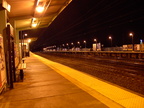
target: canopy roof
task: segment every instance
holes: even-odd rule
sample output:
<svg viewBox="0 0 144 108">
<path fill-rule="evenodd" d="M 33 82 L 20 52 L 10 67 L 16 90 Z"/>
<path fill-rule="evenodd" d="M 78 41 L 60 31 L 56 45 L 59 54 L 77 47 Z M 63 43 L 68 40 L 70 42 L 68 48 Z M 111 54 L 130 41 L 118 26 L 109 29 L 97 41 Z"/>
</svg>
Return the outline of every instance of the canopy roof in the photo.
<svg viewBox="0 0 144 108">
<path fill-rule="evenodd" d="M 7 2 L 11 7 L 11 9 L 9 13 L 8 11 L 8 16 L 10 20 L 11 22 L 11 20 L 15 22 L 15 28 L 19 30 L 24 30 L 33 29 L 32 24 L 37 24 L 37 26 L 35 27 L 39 28 L 48 27 L 53 21 L 72 0 L 7 0 Z M 44 11 L 41 13 L 40 13 L 36 11 L 36 7 L 37 7 L 40 6 L 44 7 Z"/>
</svg>

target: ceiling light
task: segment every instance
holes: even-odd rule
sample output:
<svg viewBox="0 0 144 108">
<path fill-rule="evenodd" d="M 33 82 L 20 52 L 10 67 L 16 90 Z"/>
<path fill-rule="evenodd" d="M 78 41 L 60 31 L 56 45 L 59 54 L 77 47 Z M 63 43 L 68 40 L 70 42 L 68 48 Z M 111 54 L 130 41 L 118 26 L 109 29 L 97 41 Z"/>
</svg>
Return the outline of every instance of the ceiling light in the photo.
<svg viewBox="0 0 144 108">
<path fill-rule="evenodd" d="M 36 27 L 37 25 L 37 23 L 33 23 L 32 26 L 32 27 Z"/>
<path fill-rule="evenodd" d="M 28 39 L 28 43 L 32 42 L 31 41 L 31 39 Z"/>
<path fill-rule="evenodd" d="M 44 11 L 44 7 L 40 6 L 36 7 L 37 12 L 41 13 L 42 12 Z"/>
<path fill-rule="evenodd" d="M 32 22 L 35 22 L 36 20 L 36 18 L 32 18 Z"/>
<path fill-rule="evenodd" d="M 10 12 L 11 7 L 8 3 L 7 8 L 7 10 Z"/>
<path fill-rule="evenodd" d="M 2 4 L 1 2 L 3 8 L 4 8 L 9 12 L 10 12 L 11 6 L 5 1 L 7 0 L 2 0 Z"/>
</svg>

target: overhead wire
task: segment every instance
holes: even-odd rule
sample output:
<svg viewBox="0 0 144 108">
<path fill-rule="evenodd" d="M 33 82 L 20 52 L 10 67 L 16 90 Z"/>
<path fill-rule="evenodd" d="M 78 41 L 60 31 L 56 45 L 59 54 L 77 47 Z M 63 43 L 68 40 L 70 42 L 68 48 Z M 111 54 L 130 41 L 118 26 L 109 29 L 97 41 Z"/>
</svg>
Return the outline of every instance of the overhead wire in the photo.
<svg viewBox="0 0 144 108">
<path fill-rule="evenodd" d="M 91 10 L 92 12 L 94 8 L 95 9 L 97 7 L 93 7 L 89 9 L 86 13 L 76 19 L 73 23 L 68 26 L 70 27 L 66 27 L 68 28 L 64 30 L 55 34 L 49 38 L 44 40 L 44 44 L 45 43 L 49 40 L 50 41 L 52 40 L 59 35 L 62 35 L 63 33 L 67 35 L 64 36 L 66 37 L 70 37 L 71 39 L 71 36 L 76 34 L 77 36 L 82 30 L 83 32 L 82 28 L 76 31 L 69 34 L 66 34 L 67 31 L 68 32 L 78 26 L 94 17 L 98 16 L 98 15 L 102 14 L 107 11 L 114 8 L 115 7 L 121 4 L 122 3 L 124 2 L 119 2 L 118 4 L 114 4 L 117 2 L 113 2 L 109 4 L 100 11 L 99 12 L 90 14 Z M 90 27 L 94 29 L 97 27 L 99 27 L 101 25 L 107 24 L 111 22 L 113 22 L 117 20 L 122 18 L 126 18 L 126 17 L 131 15 L 137 12 L 138 11 L 133 11 L 135 12 L 131 12 L 121 15 L 118 16 L 110 19 L 103 22 L 98 22 L 100 23 L 96 22 L 95 24 L 95 22 L 88 27 Z M 124 22 L 117 22 L 113 25 L 116 25 L 114 26 L 122 24 L 127 23 L 127 19 L 123 19 L 122 21 Z M 116 11 L 120 12 L 129 7 L 124 7 L 118 10 Z M 103 2 L 105 0 L 102 0 L 101 3 Z M 111 16 L 107 16 L 106 18 L 110 17 Z M 88 16 L 86 15 L 91 14 Z M 98 4 L 99 6 L 100 4 L 100 3 Z M 82 18 L 85 17 L 85 19 Z M 129 6 L 130 8 L 130 5 Z"/>
<path fill-rule="evenodd" d="M 116 6 L 112 4 L 116 3 L 114 2 L 114 3 L 113 2 L 106 6 L 105 8 L 103 8 L 104 9 L 96 14 L 94 14 L 95 15 L 89 16 L 82 20 L 81 20 L 84 16 L 87 16 L 87 14 L 89 14 L 89 12 L 93 11 L 94 8 L 95 8 L 95 6 L 89 9 L 85 14 L 79 17 L 73 24 L 70 25 L 71 26 L 66 29 L 64 31 L 62 31 L 54 35 L 50 38 L 54 37 L 62 33 L 66 32 L 67 31 L 75 27 L 75 26 L 79 25 L 87 20 L 89 20 L 91 18 L 99 14 L 104 11 L 107 10 L 110 7 L 112 8 L 113 6 Z M 103 4 L 102 3 L 104 0 L 98 3 L 97 5 Z M 112 6 L 113 5 L 113 6 Z M 80 20 L 81 20 L 81 21 Z"/>
</svg>

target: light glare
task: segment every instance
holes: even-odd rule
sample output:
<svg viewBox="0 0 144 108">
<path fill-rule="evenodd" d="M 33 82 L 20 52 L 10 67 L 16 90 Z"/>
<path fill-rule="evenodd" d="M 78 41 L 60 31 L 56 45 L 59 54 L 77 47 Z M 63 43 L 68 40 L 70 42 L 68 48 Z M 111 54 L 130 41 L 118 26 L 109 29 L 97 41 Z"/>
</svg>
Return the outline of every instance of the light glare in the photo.
<svg viewBox="0 0 144 108">
<path fill-rule="evenodd" d="M 36 27 L 37 25 L 38 24 L 34 23 L 33 22 L 32 27 Z"/>
<path fill-rule="evenodd" d="M 133 33 L 129 33 L 130 36 L 133 36 Z"/>
<path fill-rule="evenodd" d="M 111 35 L 110 37 L 109 35 L 109 39 L 112 39 Z"/>
<path fill-rule="evenodd" d="M 31 41 L 31 39 L 28 39 L 28 43 L 32 42 Z"/>
<path fill-rule="evenodd" d="M 8 3 L 7 8 L 7 10 L 10 12 L 11 7 Z"/>
<path fill-rule="evenodd" d="M 39 12 L 40 13 L 44 11 L 44 7 L 39 6 L 36 8 L 37 12 Z"/>
</svg>

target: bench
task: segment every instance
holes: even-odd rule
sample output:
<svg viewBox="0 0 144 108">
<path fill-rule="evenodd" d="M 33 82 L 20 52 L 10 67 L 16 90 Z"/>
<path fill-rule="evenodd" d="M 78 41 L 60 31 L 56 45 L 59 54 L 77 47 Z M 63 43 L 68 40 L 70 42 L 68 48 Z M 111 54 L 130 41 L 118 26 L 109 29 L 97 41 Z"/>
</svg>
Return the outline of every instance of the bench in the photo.
<svg viewBox="0 0 144 108">
<path fill-rule="evenodd" d="M 24 75 L 24 74 L 23 70 L 26 69 L 26 63 L 23 63 L 23 62 L 19 64 L 17 69 L 21 71 L 19 72 L 18 76 L 19 75 L 18 79 L 21 78 L 19 79 L 23 81 Z"/>
<path fill-rule="evenodd" d="M 19 70 L 24 69 L 26 69 L 26 63 L 20 63 L 18 67 Z"/>
</svg>

